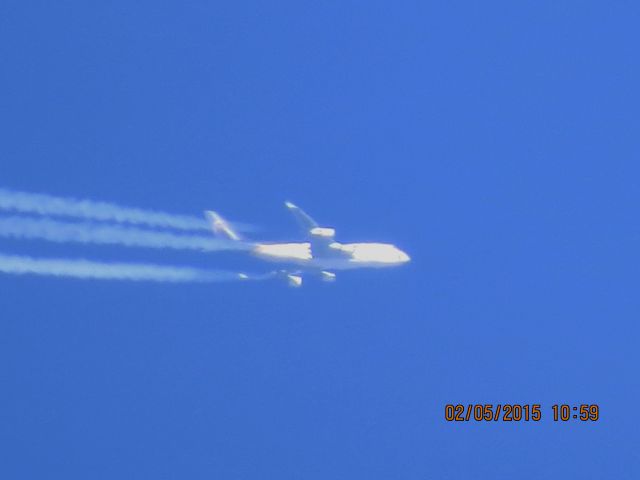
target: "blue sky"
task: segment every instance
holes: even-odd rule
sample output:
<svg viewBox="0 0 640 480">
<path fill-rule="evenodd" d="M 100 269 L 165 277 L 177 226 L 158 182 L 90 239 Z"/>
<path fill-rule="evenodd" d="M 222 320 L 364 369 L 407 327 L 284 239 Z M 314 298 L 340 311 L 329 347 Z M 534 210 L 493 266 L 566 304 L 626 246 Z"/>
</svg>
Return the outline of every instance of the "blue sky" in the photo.
<svg viewBox="0 0 640 480">
<path fill-rule="evenodd" d="M 412 264 L 399 270 L 343 273 L 333 286 L 312 281 L 297 291 L 278 284 L 159 285 L 0 276 L 0 476 L 7 478 L 371 479 L 638 478 L 640 434 L 634 408 L 640 399 L 638 379 L 638 206 L 639 8 L 634 2 L 276 2 L 5 2 L 0 8 L 0 104 L 0 186 L 196 215 L 211 207 L 234 219 L 261 224 L 264 236 L 287 238 L 297 233 L 281 202 L 295 201 L 345 241 L 374 240 L 394 242 L 412 255 Z M 207 268 L 265 268 L 235 253 L 209 254 L 63 245 L 1 239 L 0 253 L 191 265 Z M 445 403 L 491 403 L 543 403 L 541 423 L 452 424 L 444 421 Z M 554 423 L 550 416 L 553 403 L 598 403 L 602 414 L 598 423 Z"/>
</svg>

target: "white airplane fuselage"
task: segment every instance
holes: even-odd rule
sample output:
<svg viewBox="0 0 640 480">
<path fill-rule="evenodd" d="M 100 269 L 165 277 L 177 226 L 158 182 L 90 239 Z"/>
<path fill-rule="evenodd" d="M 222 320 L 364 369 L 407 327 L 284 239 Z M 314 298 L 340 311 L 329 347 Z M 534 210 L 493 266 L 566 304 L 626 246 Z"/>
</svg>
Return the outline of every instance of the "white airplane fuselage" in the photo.
<svg viewBox="0 0 640 480">
<path fill-rule="evenodd" d="M 329 244 L 327 248 L 319 258 L 313 256 L 310 242 L 287 243 L 266 243 L 256 244 L 251 253 L 260 259 L 272 262 L 294 265 L 316 270 L 343 270 L 361 268 L 381 268 L 398 266 L 406 263 L 411 259 L 407 254 L 392 244 L 378 243 L 354 243 L 344 244 L 334 241 Z"/>
</svg>

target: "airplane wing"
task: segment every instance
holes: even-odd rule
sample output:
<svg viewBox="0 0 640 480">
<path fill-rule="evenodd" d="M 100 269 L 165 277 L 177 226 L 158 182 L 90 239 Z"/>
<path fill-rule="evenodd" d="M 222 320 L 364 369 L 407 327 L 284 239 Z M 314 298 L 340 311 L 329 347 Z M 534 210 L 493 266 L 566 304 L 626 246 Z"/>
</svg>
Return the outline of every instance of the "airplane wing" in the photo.
<svg viewBox="0 0 640 480">
<path fill-rule="evenodd" d="M 286 206 L 293 215 L 311 244 L 311 252 L 313 257 L 318 258 L 322 257 L 335 256 L 335 252 L 329 246 L 334 242 L 335 230 L 331 228 L 320 227 L 316 221 L 314 220 L 300 208 L 290 202 L 285 202 Z"/>
<path fill-rule="evenodd" d="M 299 225 L 303 230 L 305 234 L 309 234 L 309 233 L 313 228 L 317 228 L 318 224 L 307 214 L 300 208 L 290 202 L 285 202 L 285 205 L 293 215 Z"/>
</svg>

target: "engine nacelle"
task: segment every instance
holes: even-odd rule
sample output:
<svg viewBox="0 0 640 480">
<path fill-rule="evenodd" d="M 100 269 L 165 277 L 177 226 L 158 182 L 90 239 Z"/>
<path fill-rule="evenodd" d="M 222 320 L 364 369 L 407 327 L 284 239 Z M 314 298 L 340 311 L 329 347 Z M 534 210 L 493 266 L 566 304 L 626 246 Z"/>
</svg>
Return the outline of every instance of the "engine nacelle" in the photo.
<svg viewBox="0 0 640 480">
<path fill-rule="evenodd" d="M 302 286 L 302 281 L 303 283 L 302 277 L 298 275 L 287 274 L 288 285 L 293 288 L 298 288 Z"/>
<path fill-rule="evenodd" d="M 315 227 L 310 230 L 310 234 L 315 237 L 328 238 L 333 238 L 335 235 L 335 229 L 331 228 L 321 227 Z"/>
<path fill-rule="evenodd" d="M 322 271 L 321 273 L 321 277 L 322 281 L 327 282 L 334 282 L 336 279 L 336 274 L 331 272 L 326 271 Z"/>
</svg>

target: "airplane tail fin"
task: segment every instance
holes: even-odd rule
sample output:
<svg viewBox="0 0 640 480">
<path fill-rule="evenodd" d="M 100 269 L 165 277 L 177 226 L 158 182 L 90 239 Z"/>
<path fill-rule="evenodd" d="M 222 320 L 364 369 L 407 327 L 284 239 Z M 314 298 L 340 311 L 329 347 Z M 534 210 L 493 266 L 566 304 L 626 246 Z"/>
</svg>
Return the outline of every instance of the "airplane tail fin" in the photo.
<svg viewBox="0 0 640 480">
<path fill-rule="evenodd" d="M 205 211 L 205 216 L 210 223 L 213 233 L 218 237 L 225 238 L 231 240 L 238 241 L 243 240 L 232 228 L 227 221 L 214 211 Z"/>
</svg>

